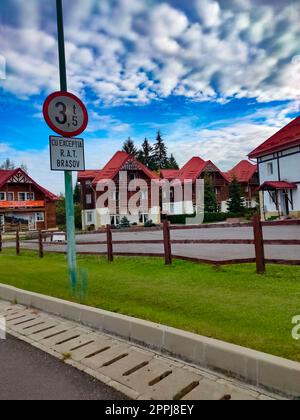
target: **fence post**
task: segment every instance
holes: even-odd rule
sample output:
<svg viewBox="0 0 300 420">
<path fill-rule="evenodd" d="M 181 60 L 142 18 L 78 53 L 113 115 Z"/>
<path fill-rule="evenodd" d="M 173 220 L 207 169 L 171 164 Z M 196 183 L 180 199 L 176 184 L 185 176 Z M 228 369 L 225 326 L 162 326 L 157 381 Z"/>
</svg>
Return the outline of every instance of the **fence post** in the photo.
<svg viewBox="0 0 300 420">
<path fill-rule="evenodd" d="M 168 220 L 164 220 L 163 227 L 164 248 L 165 258 L 165 264 L 167 265 L 171 265 L 172 263 L 172 257 L 171 240 L 170 229 L 170 225 Z"/>
<path fill-rule="evenodd" d="M 0 231 L 0 252 L 2 252 L 2 231 Z"/>
<path fill-rule="evenodd" d="M 264 247 L 263 231 L 260 214 L 256 214 L 253 219 L 254 239 L 255 243 L 256 263 L 257 270 L 257 274 L 265 274 L 266 272 L 265 254 Z"/>
<path fill-rule="evenodd" d="M 107 238 L 107 257 L 109 262 L 113 262 L 114 261 L 113 250 L 112 233 L 111 226 L 109 225 L 108 224 L 106 228 Z"/>
<path fill-rule="evenodd" d="M 40 229 L 38 234 L 39 248 L 39 257 L 42 258 L 44 257 L 43 244 L 43 237 L 42 232 Z"/>
<path fill-rule="evenodd" d="M 16 254 L 19 255 L 20 255 L 20 234 L 19 225 L 16 230 Z"/>
</svg>

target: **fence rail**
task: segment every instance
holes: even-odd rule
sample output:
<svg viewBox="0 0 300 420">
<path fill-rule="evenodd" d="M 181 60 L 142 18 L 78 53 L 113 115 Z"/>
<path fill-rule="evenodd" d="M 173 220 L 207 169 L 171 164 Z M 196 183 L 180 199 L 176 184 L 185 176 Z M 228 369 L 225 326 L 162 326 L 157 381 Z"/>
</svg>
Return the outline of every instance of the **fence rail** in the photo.
<svg viewBox="0 0 300 420">
<path fill-rule="evenodd" d="M 76 246 L 106 246 L 106 251 L 81 251 L 77 254 L 86 255 L 106 255 L 110 262 L 114 262 L 114 256 L 139 256 L 160 257 L 164 258 L 166 266 L 172 264 L 173 259 L 179 259 L 194 262 L 212 264 L 218 266 L 223 265 L 249 263 L 256 263 L 257 274 L 263 274 L 266 270 L 266 264 L 277 264 L 300 265 L 300 260 L 268 259 L 265 256 L 265 246 L 300 246 L 300 240 L 294 239 L 264 239 L 263 234 L 263 227 L 270 226 L 300 226 L 300 221 L 262 222 L 257 214 L 254 218 L 252 223 L 242 224 L 222 225 L 181 226 L 170 226 L 169 222 L 165 221 L 162 228 L 148 229 L 144 231 L 158 231 L 162 232 L 162 239 L 146 240 L 140 240 L 136 239 L 128 240 L 114 240 L 113 235 L 121 230 L 116 230 L 109 226 L 105 229 L 96 233 L 106 233 L 106 240 L 100 241 L 78 241 Z M 172 249 L 172 245 L 247 245 L 254 246 L 255 250 L 255 258 L 236 258 L 225 260 L 218 260 L 198 258 L 173 254 Z M 251 227 L 253 230 L 253 235 L 254 239 L 171 239 L 171 231 L 197 229 L 209 229 L 213 228 L 220 228 Z M 45 245 L 51 247 L 67 246 L 66 241 L 60 242 L 53 242 L 53 235 L 59 232 L 50 232 L 41 231 L 33 233 L 37 240 L 29 240 L 23 243 L 36 246 L 40 258 L 44 258 Z M 117 245 L 162 245 L 163 252 L 151 253 L 133 252 L 116 252 L 113 247 Z M 21 251 L 21 245 L 20 232 L 18 229 L 14 235 L 16 244 L 16 254 L 19 255 Z M 121 232 L 141 232 L 141 230 L 133 229 L 127 229 Z M 2 234 L 0 231 L 0 253 L 3 246 Z M 61 253 L 60 251 L 54 250 L 48 252 Z M 48 238 L 50 241 L 46 242 Z"/>
</svg>

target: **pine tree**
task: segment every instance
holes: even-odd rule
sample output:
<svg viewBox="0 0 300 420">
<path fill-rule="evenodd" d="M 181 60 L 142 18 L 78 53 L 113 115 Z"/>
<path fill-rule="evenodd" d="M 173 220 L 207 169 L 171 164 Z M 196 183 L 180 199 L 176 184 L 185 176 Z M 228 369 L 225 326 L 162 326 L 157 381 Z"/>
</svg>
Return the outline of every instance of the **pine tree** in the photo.
<svg viewBox="0 0 300 420">
<path fill-rule="evenodd" d="M 0 169 L 5 170 L 11 170 L 16 169 L 16 167 L 13 161 L 12 161 L 8 158 L 7 158 L 0 167 Z"/>
<path fill-rule="evenodd" d="M 125 215 L 121 220 L 119 226 L 120 229 L 129 228 L 131 227 L 131 225 L 127 217 Z"/>
<path fill-rule="evenodd" d="M 142 147 L 138 154 L 137 158 L 139 161 L 150 169 L 152 170 L 153 168 L 153 162 L 152 155 L 153 149 L 146 137 L 142 145 Z"/>
<path fill-rule="evenodd" d="M 80 204 L 81 202 L 81 188 L 79 183 L 77 183 L 74 190 L 74 203 L 76 204 Z"/>
<path fill-rule="evenodd" d="M 218 204 L 215 190 L 213 185 L 212 180 L 209 174 L 205 174 L 204 181 L 204 187 L 205 213 L 213 213 L 218 212 L 219 208 Z"/>
<path fill-rule="evenodd" d="M 179 170 L 179 166 L 173 154 L 171 154 L 170 158 L 168 160 L 168 164 L 166 169 L 170 169 Z"/>
<path fill-rule="evenodd" d="M 123 149 L 122 150 L 132 156 L 136 157 L 138 153 L 138 152 L 137 148 L 136 148 L 133 140 L 129 137 L 127 141 L 125 141 L 123 145 Z"/>
<path fill-rule="evenodd" d="M 152 154 L 154 170 L 165 169 L 168 165 L 167 148 L 161 136 L 161 132 L 158 132 L 155 145 L 154 144 L 153 154 Z"/>
<path fill-rule="evenodd" d="M 245 204 L 244 200 L 242 196 L 241 187 L 236 177 L 234 177 L 229 187 L 229 197 L 230 197 L 227 203 L 228 205 L 228 211 L 231 213 L 239 214 L 244 213 L 245 209 Z"/>
</svg>

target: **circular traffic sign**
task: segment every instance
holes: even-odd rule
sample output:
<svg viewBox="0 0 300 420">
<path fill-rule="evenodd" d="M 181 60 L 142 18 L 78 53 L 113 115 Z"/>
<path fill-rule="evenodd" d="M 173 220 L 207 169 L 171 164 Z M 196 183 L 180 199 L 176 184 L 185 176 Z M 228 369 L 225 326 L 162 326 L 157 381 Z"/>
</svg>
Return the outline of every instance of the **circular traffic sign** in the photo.
<svg viewBox="0 0 300 420">
<path fill-rule="evenodd" d="M 85 106 L 79 98 L 72 94 L 67 92 L 55 92 L 48 97 L 44 103 L 43 110 L 44 118 L 51 129 L 55 132 L 65 137 L 72 137 L 81 134 L 86 128 L 88 124 L 88 114 Z"/>
</svg>

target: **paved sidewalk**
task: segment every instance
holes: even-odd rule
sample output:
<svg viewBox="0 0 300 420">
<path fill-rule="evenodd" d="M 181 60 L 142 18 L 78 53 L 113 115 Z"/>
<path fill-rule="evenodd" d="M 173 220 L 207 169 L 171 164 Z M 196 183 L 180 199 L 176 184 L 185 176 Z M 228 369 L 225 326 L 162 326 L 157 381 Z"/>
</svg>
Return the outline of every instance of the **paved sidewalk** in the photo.
<svg viewBox="0 0 300 420">
<path fill-rule="evenodd" d="M 164 357 L 156 353 L 90 329 L 79 324 L 75 323 L 18 305 L 13 305 L 6 302 L 0 301 L 0 315 L 6 318 L 8 333 L 55 357 L 95 378 L 132 399 L 151 400 L 219 400 L 223 399 L 240 400 L 266 400 L 275 399 L 277 397 L 268 395 L 261 390 L 230 380 L 221 375 L 217 375 L 170 358 Z"/>
</svg>

